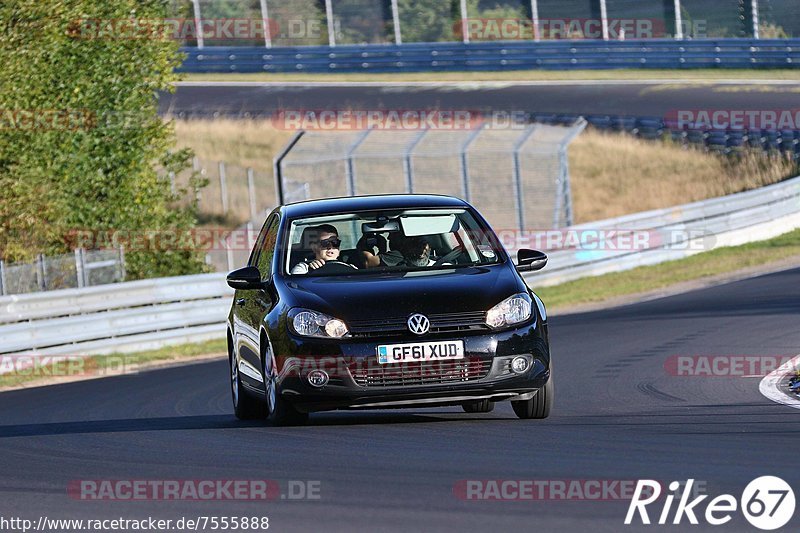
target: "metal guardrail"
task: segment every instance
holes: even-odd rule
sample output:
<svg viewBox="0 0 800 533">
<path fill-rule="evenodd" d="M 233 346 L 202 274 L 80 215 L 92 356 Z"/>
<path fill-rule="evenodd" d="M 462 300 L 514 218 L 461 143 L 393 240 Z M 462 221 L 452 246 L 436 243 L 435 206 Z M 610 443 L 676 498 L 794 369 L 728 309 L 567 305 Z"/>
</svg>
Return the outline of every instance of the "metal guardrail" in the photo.
<svg viewBox="0 0 800 533">
<path fill-rule="evenodd" d="M 549 286 L 589 276 L 594 276 L 678 259 L 723 246 L 733 246 L 770 238 L 800 227 L 800 177 L 754 190 L 665 209 L 654 210 L 568 228 L 577 234 L 606 231 L 607 239 L 599 238 L 592 244 L 593 250 L 565 249 L 549 252 L 548 268 L 541 273 L 526 275 L 526 279 L 534 286 Z M 646 236 L 657 241 L 651 246 L 641 249 L 614 249 L 605 245 L 611 240 L 618 242 L 621 234 L 633 235 L 638 232 L 646 232 Z"/>
<path fill-rule="evenodd" d="M 612 41 L 582 40 L 469 43 L 414 43 L 398 45 L 360 45 L 288 47 L 284 48 L 232 47 L 181 48 L 187 56 L 179 70 L 183 72 L 205 73 L 218 72 L 366 72 L 493 71 L 531 69 L 551 69 L 558 70 L 581 69 L 657 68 L 675 69 L 696 68 L 788 68 L 800 64 L 800 39 L 726 39 L 692 40 L 654 39 L 646 40 Z"/>
<path fill-rule="evenodd" d="M 0 298 L 0 354 L 37 353 L 59 355 L 87 355 L 148 349 L 170 344 L 204 341 L 224 335 L 224 321 L 233 291 L 226 286 L 224 274 L 202 274 L 197 275 L 145 280 L 80 289 L 71 289 L 25 295 L 13 295 Z"/>
<path fill-rule="evenodd" d="M 0 297 L 0 354 L 88 355 L 149 349 L 166 345 L 220 338 L 225 334 L 224 324 L 232 291 L 226 286 L 224 273 L 137 281 L 96 287 Z M 752 191 L 665 209 L 650 211 L 568 228 L 569 232 L 612 230 L 631 233 L 641 231 L 669 233 L 673 231 L 696 232 L 696 236 L 676 240 L 640 250 L 589 252 L 575 248 L 551 252 L 548 270 L 525 276 L 532 286 L 545 286 L 584 277 L 677 259 L 720 246 L 736 245 L 768 238 L 800 227 L 800 177 Z M 703 246 L 686 247 L 693 241 L 699 241 Z"/>
</svg>

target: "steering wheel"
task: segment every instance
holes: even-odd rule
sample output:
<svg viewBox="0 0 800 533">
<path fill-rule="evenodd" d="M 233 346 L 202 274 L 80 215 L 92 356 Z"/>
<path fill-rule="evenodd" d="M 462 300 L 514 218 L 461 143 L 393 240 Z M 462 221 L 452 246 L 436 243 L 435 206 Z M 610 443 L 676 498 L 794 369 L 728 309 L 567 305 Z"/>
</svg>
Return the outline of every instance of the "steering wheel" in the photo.
<svg viewBox="0 0 800 533">
<path fill-rule="evenodd" d="M 461 255 L 465 251 L 461 245 L 458 245 L 446 254 L 440 258 L 436 260 L 432 266 L 440 266 L 445 263 L 452 261 Z"/>
</svg>

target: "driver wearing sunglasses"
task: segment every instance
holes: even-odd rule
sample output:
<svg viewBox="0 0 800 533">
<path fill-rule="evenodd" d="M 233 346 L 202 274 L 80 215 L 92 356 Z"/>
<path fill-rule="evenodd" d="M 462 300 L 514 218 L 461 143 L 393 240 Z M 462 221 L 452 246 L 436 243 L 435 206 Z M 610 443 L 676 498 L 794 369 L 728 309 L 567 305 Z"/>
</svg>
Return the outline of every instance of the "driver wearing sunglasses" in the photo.
<svg viewBox="0 0 800 533">
<path fill-rule="evenodd" d="M 310 249 L 314 254 L 314 258 L 308 261 L 304 261 L 299 263 L 291 270 L 291 274 L 306 274 L 310 271 L 323 267 L 326 263 L 330 262 L 356 269 L 357 267 L 343 262 L 339 260 L 341 241 L 338 237 L 338 231 L 335 226 L 328 224 L 324 224 L 309 229 L 308 235 L 309 241 L 308 245 Z"/>
</svg>

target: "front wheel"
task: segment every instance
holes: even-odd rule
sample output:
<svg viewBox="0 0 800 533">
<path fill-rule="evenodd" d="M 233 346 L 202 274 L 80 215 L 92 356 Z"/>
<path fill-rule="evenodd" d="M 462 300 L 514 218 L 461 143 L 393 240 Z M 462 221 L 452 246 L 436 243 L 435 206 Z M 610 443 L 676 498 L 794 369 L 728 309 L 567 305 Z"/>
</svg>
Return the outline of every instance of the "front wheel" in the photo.
<svg viewBox="0 0 800 533">
<path fill-rule="evenodd" d="M 534 397 L 528 400 L 514 401 L 510 402 L 515 413 L 520 419 L 543 419 L 549 416 L 554 397 L 554 389 L 552 375 L 546 385 L 538 390 Z"/>
<path fill-rule="evenodd" d="M 264 419 L 267 415 L 267 409 L 266 402 L 257 399 L 244 392 L 238 368 L 237 359 L 233 353 L 229 354 L 232 397 L 235 416 L 241 420 Z"/>
<path fill-rule="evenodd" d="M 274 426 L 281 426 L 302 425 L 307 423 L 309 417 L 308 413 L 303 413 L 297 410 L 284 398 L 282 398 L 276 383 L 275 360 L 272 354 L 269 351 L 264 358 L 264 372 L 266 396 L 266 408 L 268 413 L 267 417 Z"/>
</svg>

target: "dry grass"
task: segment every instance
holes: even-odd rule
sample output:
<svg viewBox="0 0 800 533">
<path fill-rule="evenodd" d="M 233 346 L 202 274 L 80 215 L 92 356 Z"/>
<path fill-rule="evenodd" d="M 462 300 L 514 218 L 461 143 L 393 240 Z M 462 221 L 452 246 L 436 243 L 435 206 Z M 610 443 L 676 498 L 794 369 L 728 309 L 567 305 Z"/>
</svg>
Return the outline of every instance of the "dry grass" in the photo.
<svg viewBox="0 0 800 533">
<path fill-rule="evenodd" d="M 189 121 L 174 121 L 179 147 L 191 147 L 200 158 L 208 160 L 222 160 L 232 164 L 264 170 L 272 169 L 272 158 L 290 139 L 294 132 L 275 128 L 267 121 L 213 120 L 193 120 Z"/>
<path fill-rule="evenodd" d="M 617 134 L 608 134 L 588 130 L 575 141 L 569 151 L 575 222 L 582 223 L 651 209 L 662 208 L 751 189 L 777 182 L 798 172 L 792 163 L 779 157 L 767 158 L 760 155 L 750 155 L 737 160 L 665 143 L 648 141 Z M 225 160 L 228 164 L 255 168 L 260 174 L 264 190 L 271 196 L 263 201 L 266 205 L 272 200 L 272 158 L 290 139 L 292 132 L 275 128 L 269 121 L 198 120 L 175 122 L 179 146 L 191 147 L 203 161 Z M 232 197 L 247 197 L 246 180 L 230 170 L 228 180 Z M 217 199 L 218 184 L 212 177 L 209 187 L 204 193 L 207 198 Z M 246 206 L 243 202 L 241 210 L 246 217 Z"/>
<path fill-rule="evenodd" d="M 767 158 L 752 153 L 737 160 L 665 143 L 646 141 L 623 135 L 587 131 L 571 145 L 569 156 L 575 219 L 576 223 L 588 222 L 651 209 L 663 208 L 752 189 L 780 181 L 798 171 L 792 162 L 778 156 Z"/>
</svg>

